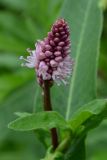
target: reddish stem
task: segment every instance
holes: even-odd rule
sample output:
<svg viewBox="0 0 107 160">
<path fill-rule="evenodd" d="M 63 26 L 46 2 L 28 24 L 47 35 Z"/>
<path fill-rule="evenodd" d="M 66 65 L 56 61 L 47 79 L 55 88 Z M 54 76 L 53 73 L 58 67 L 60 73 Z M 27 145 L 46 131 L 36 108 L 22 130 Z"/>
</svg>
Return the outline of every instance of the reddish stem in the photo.
<svg viewBox="0 0 107 160">
<path fill-rule="evenodd" d="M 50 84 L 48 83 L 51 83 L 47 80 L 45 80 L 44 83 L 44 110 L 47 111 L 52 111 L 51 99 L 50 92 Z M 51 130 L 51 134 L 53 149 L 55 150 L 57 148 L 58 144 L 58 138 L 56 128 L 52 128 Z"/>
</svg>

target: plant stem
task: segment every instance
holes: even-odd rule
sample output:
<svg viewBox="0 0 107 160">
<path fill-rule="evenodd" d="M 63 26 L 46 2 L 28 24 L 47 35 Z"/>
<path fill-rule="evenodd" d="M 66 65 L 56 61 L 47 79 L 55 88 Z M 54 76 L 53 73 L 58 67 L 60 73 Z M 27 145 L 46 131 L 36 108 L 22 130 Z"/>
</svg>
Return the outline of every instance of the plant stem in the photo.
<svg viewBox="0 0 107 160">
<path fill-rule="evenodd" d="M 48 80 L 45 80 L 44 83 L 44 110 L 47 111 L 52 111 L 51 99 L 50 94 L 50 85 Z M 55 150 L 57 148 L 58 144 L 58 137 L 57 133 L 56 128 L 52 128 L 51 130 L 51 134 L 53 149 Z"/>
</svg>

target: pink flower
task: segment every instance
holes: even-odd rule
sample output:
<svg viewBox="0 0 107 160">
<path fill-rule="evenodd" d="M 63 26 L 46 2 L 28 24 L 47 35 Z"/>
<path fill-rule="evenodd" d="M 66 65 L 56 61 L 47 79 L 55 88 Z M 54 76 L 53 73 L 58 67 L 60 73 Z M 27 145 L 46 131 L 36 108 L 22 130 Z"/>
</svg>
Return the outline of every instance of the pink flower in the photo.
<svg viewBox="0 0 107 160">
<path fill-rule="evenodd" d="M 69 35 L 70 35 L 69 31 L 69 27 L 67 23 L 64 19 L 58 19 L 53 25 L 50 32 L 48 32 L 48 34 L 46 38 L 45 37 L 43 41 L 38 41 L 35 46 L 37 48 L 34 50 L 27 49 L 30 54 L 30 56 L 27 56 L 27 59 L 24 59 L 21 55 L 20 59 L 23 59 L 27 62 L 21 65 L 26 66 L 30 68 L 35 68 L 37 75 L 38 81 L 40 85 L 43 85 L 43 81 L 46 80 L 50 81 L 50 82 L 54 81 L 59 85 L 60 85 L 62 81 L 65 84 L 67 84 L 67 78 L 69 78 L 72 72 L 73 66 L 73 61 L 69 54 L 71 52 L 70 49 L 70 40 Z"/>
</svg>

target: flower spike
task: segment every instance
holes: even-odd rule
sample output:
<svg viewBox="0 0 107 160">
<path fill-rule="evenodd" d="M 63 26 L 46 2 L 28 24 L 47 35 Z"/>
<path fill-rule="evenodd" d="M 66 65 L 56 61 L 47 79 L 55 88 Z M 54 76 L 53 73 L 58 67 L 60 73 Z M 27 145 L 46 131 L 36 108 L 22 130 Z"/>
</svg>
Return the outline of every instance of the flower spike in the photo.
<svg viewBox="0 0 107 160">
<path fill-rule="evenodd" d="M 37 74 L 37 78 L 40 85 L 42 86 L 44 80 L 47 80 L 51 82 L 55 82 L 54 81 L 59 85 L 62 83 L 67 84 L 67 78 L 69 78 L 72 73 L 73 65 L 73 60 L 70 56 L 69 53 L 71 52 L 70 47 L 71 43 L 70 42 L 70 36 L 69 27 L 67 23 L 64 19 L 58 19 L 53 25 L 50 32 L 48 32 L 48 34 L 46 38 L 44 38 L 41 42 L 39 39 L 35 45 L 36 49 L 35 50 L 27 49 L 27 50 L 30 54 L 25 60 L 22 55 L 20 58 L 26 61 L 24 64 L 21 65 L 26 66 L 30 68 L 35 68 Z"/>
</svg>

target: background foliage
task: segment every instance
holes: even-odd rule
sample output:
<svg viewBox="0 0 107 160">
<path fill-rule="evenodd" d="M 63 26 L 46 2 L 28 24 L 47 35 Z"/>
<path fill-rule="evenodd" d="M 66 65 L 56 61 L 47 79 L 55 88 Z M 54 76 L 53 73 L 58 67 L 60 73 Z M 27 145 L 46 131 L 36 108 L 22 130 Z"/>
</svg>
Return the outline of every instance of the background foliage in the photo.
<svg viewBox="0 0 107 160">
<path fill-rule="evenodd" d="M 8 129 L 7 126 L 8 123 L 15 118 L 14 112 L 25 111 L 32 112 L 32 110 L 41 110 L 41 105 L 40 101 L 42 100 L 41 96 L 41 92 L 35 81 L 35 76 L 34 71 L 25 68 L 21 68 L 18 58 L 21 55 L 26 55 L 26 48 L 30 47 L 34 49 L 34 43 L 38 39 L 42 39 L 46 34 L 49 30 L 52 23 L 58 17 L 59 13 L 63 12 L 63 16 L 67 18 L 67 9 L 70 10 L 68 7 L 64 12 L 62 7 L 63 7 L 65 2 L 62 0 L 53 0 L 55 1 L 45 0 L 0 0 L 0 160 L 34 160 L 34 159 L 38 160 L 45 154 L 45 149 L 40 142 L 35 136 L 32 132 L 25 133 L 15 132 Z M 104 121 L 100 126 L 100 127 L 90 132 L 87 139 L 87 160 L 105 160 L 107 157 L 107 121 Z M 105 9 L 104 16 L 104 23 L 102 36 L 101 40 L 101 44 L 99 64 L 97 84 L 97 93 L 98 97 L 107 97 L 107 12 Z M 64 86 L 59 87 L 55 86 L 52 91 L 54 108 L 60 111 L 64 116 L 63 108 L 67 105 L 66 96 L 64 92 L 68 90 L 69 86 L 65 88 Z M 78 26 L 78 21 L 76 21 L 76 17 L 82 21 L 82 16 L 78 17 L 81 11 L 72 16 L 72 20 L 74 15 L 75 19 L 74 23 L 75 22 Z M 72 21 L 70 26 L 74 29 L 74 24 Z M 84 13 L 85 11 L 84 4 L 82 4 Z M 75 3 L 70 8 L 74 9 Z M 77 34 L 79 34 L 79 30 L 76 30 Z M 75 37 L 75 33 L 71 33 L 74 37 Z M 96 46 L 93 42 L 93 48 Z M 78 39 L 76 40 L 78 44 Z M 75 48 L 77 46 L 74 44 Z M 72 54 L 75 56 L 75 53 Z M 59 109 L 56 107 L 59 106 Z M 84 39 L 85 41 L 88 39 Z M 58 95 L 56 94 L 58 91 Z M 38 106 L 38 108 L 35 107 Z"/>
</svg>

